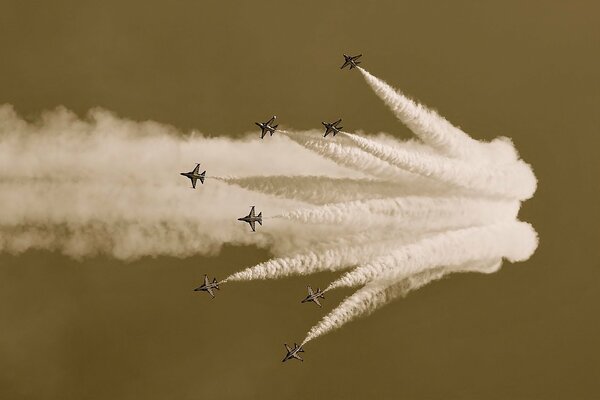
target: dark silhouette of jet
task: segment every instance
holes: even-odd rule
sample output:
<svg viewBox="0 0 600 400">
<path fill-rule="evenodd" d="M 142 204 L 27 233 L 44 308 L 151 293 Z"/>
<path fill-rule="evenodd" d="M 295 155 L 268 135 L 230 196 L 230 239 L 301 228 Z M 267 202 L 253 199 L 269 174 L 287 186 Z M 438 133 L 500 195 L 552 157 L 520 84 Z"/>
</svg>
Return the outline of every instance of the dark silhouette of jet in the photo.
<svg viewBox="0 0 600 400">
<path fill-rule="evenodd" d="M 287 351 L 287 353 L 282 362 L 284 362 L 288 360 L 294 358 L 303 361 L 303 359 L 296 353 L 303 352 L 304 352 L 302 346 L 298 346 L 295 342 L 294 344 L 294 349 L 290 348 L 287 344 L 284 344 L 285 347 Z"/>
<path fill-rule="evenodd" d="M 336 121 L 332 123 L 321 122 L 323 123 L 321 124 L 325 127 L 325 131 L 324 138 L 325 136 L 326 138 L 329 133 L 333 133 L 333 137 L 334 136 L 341 131 L 339 130 L 343 129 L 343 127 L 338 125 L 342 120 L 341 118 Z"/>
<path fill-rule="evenodd" d="M 349 56 L 345 54 L 343 54 L 343 55 L 345 59 L 344 63 L 341 67 L 340 69 L 342 69 L 346 67 L 346 66 L 350 66 L 350 70 L 357 67 L 361 62 L 356 60 L 358 60 L 362 55 L 363 54 L 360 54 L 356 56 Z"/>
<path fill-rule="evenodd" d="M 180 173 L 180 175 L 184 176 L 190 179 L 192 183 L 192 187 L 195 188 L 197 180 L 200 180 L 202 184 L 204 183 L 206 170 L 200 174 L 198 173 L 200 164 L 198 163 L 194 169 L 194 170 L 190 172 Z"/>
<path fill-rule="evenodd" d="M 219 285 L 216 278 L 214 278 L 212 282 L 209 282 L 207 275 L 204 275 L 204 283 L 200 286 L 194 289 L 194 291 L 205 291 L 209 293 L 212 297 L 213 298 L 215 297 L 214 293 L 212 289 L 215 289 L 220 290 Z"/>
<path fill-rule="evenodd" d="M 261 212 L 257 215 L 255 215 L 255 206 L 251 206 L 251 208 L 250 212 L 247 216 L 239 218 L 238 217 L 238 221 L 248 222 L 253 232 L 255 231 L 255 223 L 258 222 L 261 226 L 262 224 L 262 212 Z"/>
<path fill-rule="evenodd" d="M 311 286 L 308 286 L 308 296 L 306 296 L 306 298 L 301 301 L 301 303 L 312 302 L 316 303 L 319 307 L 323 307 L 322 306 L 318 299 L 320 298 L 325 299 L 324 296 L 324 292 L 319 289 L 318 287 L 316 292 L 313 292 Z"/>
<path fill-rule="evenodd" d="M 255 122 L 255 124 L 261 128 L 261 139 L 263 139 L 266 134 L 269 133 L 271 137 L 273 134 L 276 130 L 278 126 L 278 125 L 271 126 L 271 125 L 274 121 L 276 118 L 276 116 L 272 116 L 272 118 L 268 121 L 263 123 Z"/>
</svg>

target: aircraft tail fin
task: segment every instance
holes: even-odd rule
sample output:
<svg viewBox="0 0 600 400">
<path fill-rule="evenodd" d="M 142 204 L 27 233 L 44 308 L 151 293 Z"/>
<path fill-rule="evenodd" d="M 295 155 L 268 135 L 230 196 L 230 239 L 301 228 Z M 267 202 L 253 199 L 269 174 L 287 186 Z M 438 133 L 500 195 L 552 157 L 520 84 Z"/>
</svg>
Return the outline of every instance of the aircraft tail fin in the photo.
<svg viewBox="0 0 600 400">
<path fill-rule="evenodd" d="M 262 226 L 262 212 L 260 212 L 257 216 L 258 220 L 257 218 L 257 222 Z"/>
<path fill-rule="evenodd" d="M 272 126 L 273 130 L 270 132 L 270 136 L 272 136 L 275 130 L 277 129 L 278 125 L 276 125 Z"/>
<path fill-rule="evenodd" d="M 206 171 L 204 171 L 204 172 L 200 174 L 199 180 L 200 180 L 202 184 L 204 183 Z"/>
</svg>

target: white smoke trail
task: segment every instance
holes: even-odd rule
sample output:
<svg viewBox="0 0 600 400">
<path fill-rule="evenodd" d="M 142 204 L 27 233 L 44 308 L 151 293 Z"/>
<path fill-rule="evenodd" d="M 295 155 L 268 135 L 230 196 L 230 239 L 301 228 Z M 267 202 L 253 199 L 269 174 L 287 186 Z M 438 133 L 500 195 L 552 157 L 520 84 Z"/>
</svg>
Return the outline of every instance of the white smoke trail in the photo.
<svg viewBox="0 0 600 400">
<path fill-rule="evenodd" d="M 195 254 L 213 254 L 225 243 L 293 248 L 295 243 L 307 243 L 292 235 L 307 236 L 314 241 L 314 234 L 297 229 L 285 229 L 280 221 L 277 237 L 270 236 L 267 230 L 249 235 L 247 226 L 235 220 L 248 212 L 248 206 L 253 204 L 273 214 L 307 205 L 296 200 L 283 200 L 247 191 L 209 179 L 192 191 L 188 179 L 179 175 L 179 171 L 190 171 L 197 161 L 208 170 L 207 175 L 226 175 L 241 171 L 254 175 L 276 170 L 291 176 L 303 173 L 316 174 L 325 169 L 331 176 L 354 178 L 358 175 L 310 152 L 289 144 L 287 138 L 274 138 L 268 141 L 244 138 L 239 140 L 205 138 L 197 134 L 185 137 L 171 127 L 153 122 L 136 122 L 120 118 L 104 110 L 92 110 L 83 120 L 62 107 L 44 114 L 37 120 L 29 122 L 18 116 L 10 105 L 0 106 L 0 251 L 18 253 L 31 249 L 55 250 L 74 257 L 92 256 L 101 253 L 124 259 L 163 255 L 183 257 Z M 269 159 L 254 156 L 260 151 L 269 152 Z M 227 162 L 223 162 L 223 154 L 228 154 Z"/>
<path fill-rule="evenodd" d="M 307 149 L 333 161 L 337 164 L 380 179 L 389 180 L 396 182 L 405 183 L 411 179 L 420 179 L 411 176 L 409 172 L 404 169 L 398 168 L 387 163 L 372 155 L 365 152 L 354 145 L 346 145 L 340 140 L 336 141 L 323 139 L 316 131 L 306 132 L 295 132 L 281 131 L 287 137 L 301 146 Z"/>
<path fill-rule="evenodd" d="M 491 143 L 484 144 L 473 139 L 460 129 L 453 125 L 433 110 L 409 98 L 380 79 L 372 75 L 362 68 L 357 67 L 366 81 L 374 91 L 386 104 L 390 108 L 397 118 L 422 140 L 442 153 L 449 156 L 462 158 L 470 160 L 475 159 L 482 161 L 516 161 L 516 153 L 511 143 L 505 138 L 498 139 Z"/>
<path fill-rule="evenodd" d="M 444 187 L 430 180 L 421 182 L 417 185 L 413 185 L 414 178 L 402 183 L 382 180 L 353 178 L 336 178 L 325 176 L 279 176 L 222 177 L 214 178 L 230 184 L 239 186 L 246 189 L 289 199 L 293 199 L 319 205 L 356 200 L 381 199 L 411 195 L 448 195 L 452 193 L 451 189 Z"/>
<path fill-rule="evenodd" d="M 326 290 L 347 286 L 358 286 L 374 280 L 386 280 L 395 281 L 429 268 L 439 265 L 453 266 L 476 260 L 505 258 L 513 262 L 526 260 L 532 255 L 537 246 L 537 234 L 529 224 L 518 221 L 510 221 L 479 227 L 474 227 L 442 233 L 402 247 L 386 255 L 360 266 L 332 283 Z"/>
<path fill-rule="evenodd" d="M 478 260 L 452 267 L 441 266 L 409 276 L 399 281 L 381 281 L 371 282 L 348 297 L 320 321 L 310 329 L 302 343 L 303 345 L 316 338 L 339 328 L 352 320 L 369 314 L 397 298 L 406 296 L 409 292 L 420 288 L 451 273 L 464 272 L 494 273 L 501 267 L 501 260 Z"/>
<path fill-rule="evenodd" d="M 520 205 L 518 201 L 457 197 L 436 198 L 420 196 L 408 196 L 399 198 L 381 199 L 329 204 L 317 207 L 297 209 L 275 217 L 307 223 L 328 224 L 347 224 L 360 225 L 366 227 L 376 225 L 382 226 L 389 225 L 402 226 L 416 230 L 440 230 L 455 227 L 477 225 L 496 222 L 501 220 L 514 219 L 518 212 Z"/>
<path fill-rule="evenodd" d="M 306 342 L 450 272 L 471 271 L 490 273 L 498 269 L 503 257 L 515 262 L 529 258 L 537 246 L 537 235 L 531 226 L 516 220 L 520 201 L 533 196 L 537 182 L 530 167 L 521 160 L 509 139 L 501 138 L 487 144 L 475 141 L 434 112 L 402 95 L 361 68 L 361 73 L 376 92 L 425 144 L 416 141 L 398 142 L 383 134 L 369 140 L 346 132 L 326 139 L 315 132 L 286 132 L 256 141 L 257 135 L 236 140 L 203 137 L 195 133 L 184 136 L 174 128 L 153 122 L 133 122 L 98 109 L 81 118 L 61 107 L 32 122 L 19 117 L 10 106 L 0 106 L 0 250 L 15 253 L 37 248 L 60 251 L 76 258 L 102 253 L 125 259 L 158 255 L 185 256 L 214 253 L 225 243 L 265 246 L 278 257 L 231 275 L 223 281 L 263 279 L 355 268 L 328 287 L 365 285 L 309 331 Z M 249 205 L 257 205 L 257 212 L 263 211 L 264 223 L 255 234 L 235 219 L 247 213 Z M 194 191 L 178 172 L 190 170 L 197 161 L 207 170 L 207 180 Z M 290 147 L 290 140 L 301 145 Z"/>
<path fill-rule="evenodd" d="M 396 167 L 406 169 L 411 172 L 430 177 L 443 182 L 473 190 L 484 194 L 516 198 L 521 200 L 530 198 L 535 191 L 537 182 L 529 165 L 520 160 L 514 163 L 484 166 L 455 159 L 449 159 L 439 156 L 425 154 L 421 153 L 417 155 L 360 137 L 349 133 L 342 133 L 364 150 Z"/>
<path fill-rule="evenodd" d="M 324 271 L 336 271 L 348 268 L 367 261 L 378 255 L 389 252 L 398 247 L 418 239 L 418 235 L 395 232 L 390 236 L 394 239 L 379 239 L 373 242 L 365 243 L 364 234 L 362 239 L 355 238 L 354 243 L 331 246 L 327 248 L 313 250 L 286 257 L 275 258 L 235 273 L 226 278 L 221 282 L 232 281 L 243 281 L 261 279 L 275 279 L 297 275 L 306 275 Z"/>
</svg>

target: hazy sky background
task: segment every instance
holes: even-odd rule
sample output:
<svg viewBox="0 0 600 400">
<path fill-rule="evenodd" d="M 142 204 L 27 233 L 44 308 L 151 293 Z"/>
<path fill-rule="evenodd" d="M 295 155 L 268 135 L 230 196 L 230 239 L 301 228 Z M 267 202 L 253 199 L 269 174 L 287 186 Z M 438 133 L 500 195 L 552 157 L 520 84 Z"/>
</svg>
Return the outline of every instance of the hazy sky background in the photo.
<svg viewBox="0 0 600 400">
<path fill-rule="evenodd" d="M 103 257 L 78 261 L 44 251 L 0 258 L 0 398 L 112 399 L 281 398 L 363 398 L 371 396 L 418 399 L 594 399 L 600 390 L 600 335 L 598 283 L 600 278 L 598 161 L 600 80 L 599 6 L 593 1 L 556 2 L 421 2 L 381 1 L 376 3 L 256 1 L 252 2 L 180 1 L 169 4 L 148 1 L 56 2 L 42 6 L 26 1 L 0 1 L 0 102 L 12 104 L 27 117 L 61 104 L 81 114 L 98 105 L 135 120 L 153 119 L 184 130 L 197 129 L 209 135 L 239 136 L 254 129 L 253 122 L 276 113 L 284 126 L 302 129 L 318 127 L 321 120 L 343 117 L 345 128 L 373 133 L 381 131 L 410 136 L 355 72 L 339 71 L 343 53 L 363 53 L 364 68 L 434 108 L 478 139 L 511 136 L 524 160 L 532 164 L 540 183 L 535 197 L 524 204 L 520 218 L 533 224 L 540 236 L 540 246 L 531 261 L 505 267 L 495 275 L 464 275 L 442 280 L 310 344 L 303 363 L 281 363 L 284 342 L 299 341 L 310 326 L 351 291 L 335 292 L 328 296 L 323 309 L 298 304 L 308 283 L 316 286 L 330 281 L 334 275 L 226 285 L 215 301 L 192 291 L 206 273 L 220 277 L 270 257 L 264 250 L 227 247 L 217 258 L 156 258 L 127 263 Z"/>
</svg>

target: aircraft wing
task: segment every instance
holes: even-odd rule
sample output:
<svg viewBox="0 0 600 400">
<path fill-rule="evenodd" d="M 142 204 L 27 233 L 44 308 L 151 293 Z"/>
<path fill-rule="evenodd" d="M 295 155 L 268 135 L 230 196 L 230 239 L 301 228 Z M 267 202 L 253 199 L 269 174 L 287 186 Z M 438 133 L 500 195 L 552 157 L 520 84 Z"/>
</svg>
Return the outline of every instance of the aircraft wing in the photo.
<svg viewBox="0 0 600 400">
<path fill-rule="evenodd" d="M 310 285 L 308 287 L 308 293 L 309 295 L 313 295 L 313 291 Z"/>
<path fill-rule="evenodd" d="M 286 344 L 284 344 L 285 347 L 288 352 L 288 353 L 292 351 L 292 349 Z"/>
<path fill-rule="evenodd" d="M 362 54 L 360 54 L 351 58 L 354 60 L 356 60 L 361 57 L 362 57 Z"/>
<path fill-rule="evenodd" d="M 338 124 L 343 120 L 341 118 L 339 119 L 335 122 L 333 124 L 334 126 Z"/>
<path fill-rule="evenodd" d="M 321 303 L 319 302 L 318 298 L 315 297 L 313 300 L 319 307 L 322 307 Z"/>
<path fill-rule="evenodd" d="M 200 164 L 196 164 L 196 165 L 193 171 L 193 174 L 197 174 L 198 173 Z"/>
<path fill-rule="evenodd" d="M 350 65 L 350 61 L 345 61 L 344 64 L 339 68 L 341 69 L 345 68 L 349 63 Z"/>
<path fill-rule="evenodd" d="M 195 178 L 191 178 L 193 188 L 195 189 L 196 188 L 197 178 L 193 177 Z"/>
<path fill-rule="evenodd" d="M 207 286 L 208 286 L 209 282 L 207 275 L 204 275 L 204 285 Z"/>
<path fill-rule="evenodd" d="M 301 361 L 303 361 L 303 360 L 296 352 L 294 355 L 293 353 L 293 357 Z"/>
<path fill-rule="evenodd" d="M 210 287 L 206 287 L 208 288 L 206 289 L 214 299 L 215 296 L 214 293 Z"/>
<path fill-rule="evenodd" d="M 252 206 L 251 209 L 249 216 L 250 217 L 252 218 L 255 217 L 255 206 Z"/>
<path fill-rule="evenodd" d="M 271 125 L 271 123 L 275 120 L 275 116 L 274 116 L 265 124 L 267 125 Z"/>
<path fill-rule="evenodd" d="M 251 221 L 249 221 L 249 223 L 253 232 L 255 232 L 255 221 L 253 220 Z"/>
</svg>

